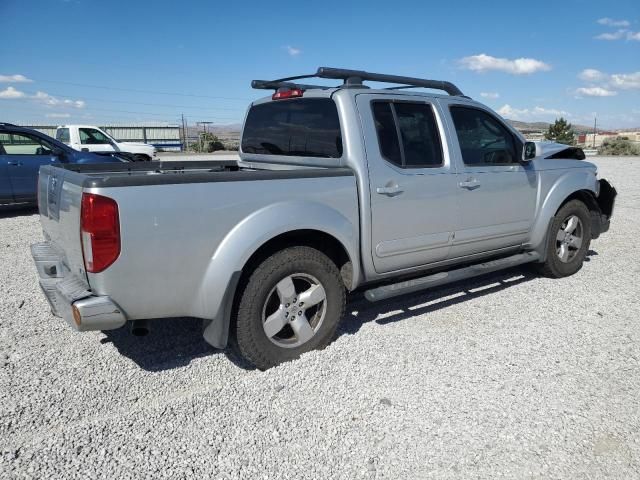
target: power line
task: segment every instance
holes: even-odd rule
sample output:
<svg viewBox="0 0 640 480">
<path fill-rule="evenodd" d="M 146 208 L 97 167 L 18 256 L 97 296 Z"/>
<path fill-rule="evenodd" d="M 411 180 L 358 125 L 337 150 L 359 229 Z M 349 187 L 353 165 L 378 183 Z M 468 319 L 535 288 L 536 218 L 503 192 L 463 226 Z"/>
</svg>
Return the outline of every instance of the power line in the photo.
<svg viewBox="0 0 640 480">
<path fill-rule="evenodd" d="M 88 100 L 109 103 L 118 103 L 138 105 L 149 106 L 156 106 L 180 108 L 184 108 L 206 110 L 215 111 L 219 110 L 224 111 L 238 111 L 240 107 L 236 108 L 215 107 L 211 108 L 195 106 L 170 104 L 148 103 L 119 100 L 112 100 L 89 97 L 82 96 L 81 100 Z M 49 95 L 59 97 L 66 97 L 75 96 L 75 95 L 47 92 Z M 37 94 L 37 91 L 20 89 L 25 93 Z"/>
<path fill-rule="evenodd" d="M 90 107 L 86 110 L 94 110 L 103 111 L 124 113 L 146 115 L 160 116 L 164 117 L 169 116 L 173 116 L 178 117 L 180 113 L 173 113 L 169 114 L 165 113 L 149 112 L 134 111 L 126 110 L 113 109 L 103 108 Z M 210 117 L 218 120 L 222 119 L 223 120 L 238 120 L 240 117 L 230 117 L 214 116 Z"/>
<path fill-rule="evenodd" d="M 249 101 L 254 100 L 254 98 L 242 97 L 230 97 L 220 96 L 202 95 L 183 93 L 158 91 L 115 87 L 100 85 L 95 85 L 52 80 L 38 80 L 38 82 L 47 83 L 51 83 L 68 85 L 82 87 L 110 90 L 119 91 L 127 91 L 131 92 L 161 95 L 177 96 L 201 98 L 223 99 L 228 100 L 236 100 Z"/>
<path fill-rule="evenodd" d="M 63 112 L 77 115 L 91 111 L 101 111 L 121 113 L 137 115 L 142 115 L 159 116 L 165 118 L 169 117 L 174 118 L 179 118 L 180 113 L 174 112 L 161 112 L 163 113 L 155 112 L 150 112 L 127 110 L 114 109 L 94 107 L 90 107 L 85 110 L 76 109 L 72 110 L 68 110 Z M 241 116 L 227 116 L 207 115 L 214 120 L 226 120 L 239 121 Z M 42 116 L 46 115 L 47 111 L 42 111 L 20 107 L 20 111 L 29 111 L 38 113 Z M 66 107 L 63 104 L 62 107 Z"/>
<path fill-rule="evenodd" d="M 46 117 L 47 112 L 38 109 L 20 108 L 20 114 L 25 114 L 30 117 Z M 118 115 L 119 118 L 105 118 L 101 117 L 100 122 L 110 121 L 111 122 L 120 122 L 123 120 L 129 119 L 133 120 L 136 118 L 122 115 Z M 163 121 L 167 123 L 179 124 L 179 115 L 165 115 Z M 80 110 L 73 110 L 75 111 L 66 112 L 72 117 L 80 117 L 87 114 L 87 112 Z M 50 122 L 57 123 L 64 121 L 70 117 L 61 117 L 57 116 L 55 117 L 47 117 Z M 159 122 L 162 120 L 158 119 L 153 122 Z M 17 118 L 16 114 L 13 118 Z M 171 121 L 167 121 L 167 119 L 171 119 Z M 93 120 L 89 118 L 88 120 Z"/>
</svg>

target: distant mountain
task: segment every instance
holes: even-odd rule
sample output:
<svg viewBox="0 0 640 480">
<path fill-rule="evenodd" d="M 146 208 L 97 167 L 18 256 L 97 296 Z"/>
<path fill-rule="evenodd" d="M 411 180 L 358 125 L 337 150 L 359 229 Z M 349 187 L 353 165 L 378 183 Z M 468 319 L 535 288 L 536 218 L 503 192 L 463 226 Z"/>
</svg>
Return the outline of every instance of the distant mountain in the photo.
<svg viewBox="0 0 640 480">
<path fill-rule="evenodd" d="M 508 119 L 506 119 L 513 127 L 521 131 L 524 130 L 547 130 L 550 124 L 546 122 L 526 122 Z"/>
<path fill-rule="evenodd" d="M 224 143 L 226 147 L 233 150 L 237 149 L 240 137 L 242 125 L 240 124 L 216 125 L 212 124 L 206 126 L 206 131 L 214 134 Z M 190 143 L 198 141 L 199 135 L 204 129 L 204 125 L 189 125 L 187 129 L 187 135 Z"/>
<path fill-rule="evenodd" d="M 236 123 L 237 124 L 219 125 L 210 125 L 208 130 L 216 134 L 231 135 L 236 134 L 239 136 L 242 128 L 242 124 Z"/>
<path fill-rule="evenodd" d="M 216 135 L 231 135 L 235 134 L 239 136 L 242 128 L 242 124 L 236 123 L 237 124 L 220 125 L 216 124 L 212 124 L 206 125 L 206 131 L 211 132 Z M 205 129 L 204 125 L 197 125 L 189 124 L 187 129 L 189 136 L 196 136 Z"/>
<path fill-rule="evenodd" d="M 218 136 L 221 140 L 229 142 L 239 142 L 239 140 L 242 128 L 242 124 L 238 123 L 223 125 L 207 125 L 207 131 L 213 133 Z M 522 132 L 543 132 L 548 130 L 550 123 L 546 122 L 526 122 L 508 119 L 507 120 L 513 127 Z M 188 136 L 192 139 L 198 138 L 198 134 L 203 131 L 203 126 L 189 125 L 188 132 Z M 592 126 L 573 124 L 573 128 L 576 133 L 590 133 L 594 130 Z M 631 131 L 635 129 L 627 129 L 624 131 Z"/>
<path fill-rule="evenodd" d="M 545 131 L 549 129 L 550 123 L 546 122 L 525 122 L 514 120 L 507 119 L 507 121 L 515 128 L 520 131 Z M 593 127 L 582 125 L 576 124 L 572 124 L 573 129 L 577 133 L 584 133 L 593 131 Z"/>
</svg>

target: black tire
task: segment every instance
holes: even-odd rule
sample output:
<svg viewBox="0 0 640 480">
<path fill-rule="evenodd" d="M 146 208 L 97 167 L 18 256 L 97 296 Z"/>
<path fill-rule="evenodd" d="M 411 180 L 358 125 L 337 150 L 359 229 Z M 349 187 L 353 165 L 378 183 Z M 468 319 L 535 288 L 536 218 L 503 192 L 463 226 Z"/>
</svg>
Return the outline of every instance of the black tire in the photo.
<svg viewBox="0 0 640 480">
<path fill-rule="evenodd" d="M 264 370 L 284 362 L 298 358 L 302 353 L 326 347 L 333 339 L 336 329 L 345 309 L 346 293 L 338 268 L 325 254 L 311 247 L 299 246 L 284 249 L 265 259 L 250 275 L 240 294 L 234 331 L 234 344 L 240 354 L 259 369 Z M 287 284 L 287 279 L 291 279 L 297 295 L 310 292 L 316 281 L 323 287 L 324 300 L 306 310 L 296 302 L 283 303 L 279 286 Z M 277 312 L 286 314 L 287 318 L 281 331 L 271 337 L 267 335 L 265 318 Z M 307 323 L 315 333 L 306 341 L 294 331 L 293 325 L 302 310 L 303 319 L 311 318 Z M 290 308 L 301 308 L 289 316 Z M 305 327 L 305 335 L 309 332 Z"/>
<path fill-rule="evenodd" d="M 544 263 L 536 264 L 537 270 L 545 276 L 552 278 L 560 278 L 572 275 L 579 271 L 582 267 L 591 242 L 591 218 L 590 213 L 586 205 L 582 202 L 578 200 L 572 200 L 563 205 L 555 216 L 551 224 L 546 247 L 546 259 Z M 562 243 L 558 238 L 566 225 L 568 220 L 576 216 L 580 221 L 579 226 L 581 229 L 581 243 L 579 248 L 571 250 L 570 246 L 567 246 L 571 256 L 564 261 L 561 258 L 559 249 Z"/>
<path fill-rule="evenodd" d="M 135 154 L 134 157 L 134 161 L 139 162 L 151 161 L 150 157 L 144 154 Z"/>
</svg>

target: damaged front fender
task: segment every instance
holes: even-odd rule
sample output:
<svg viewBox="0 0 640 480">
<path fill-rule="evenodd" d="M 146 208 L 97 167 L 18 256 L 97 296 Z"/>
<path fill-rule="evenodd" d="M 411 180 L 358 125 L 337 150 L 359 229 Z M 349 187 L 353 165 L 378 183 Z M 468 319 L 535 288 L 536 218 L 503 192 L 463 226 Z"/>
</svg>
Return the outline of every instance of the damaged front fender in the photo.
<svg viewBox="0 0 640 480">
<path fill-rule="evenodd" d="M 599 208 L 599 212 L 592 212 L 592 237 L 597 239 L 600 234 L 608 231 L 610 226 L 610 221 L 612 217 L 617 193 L 616 189 L 605 179 L 600 179 L 598 182 L 598 186 L 596 194 L 596 200 Z"/>
</svg>

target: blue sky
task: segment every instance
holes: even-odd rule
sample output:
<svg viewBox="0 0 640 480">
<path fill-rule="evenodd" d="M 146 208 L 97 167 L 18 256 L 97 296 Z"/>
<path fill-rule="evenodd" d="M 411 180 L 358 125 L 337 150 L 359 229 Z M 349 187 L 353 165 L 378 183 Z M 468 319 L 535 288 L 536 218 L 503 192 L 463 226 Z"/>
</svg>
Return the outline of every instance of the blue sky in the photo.
<svg viewBox="0 0 640 480">
<path fill-rule="evenodd" d="M 558 1 L 432 2 L 407 0 L 402 2 L 230 2 L 194 1 L 0 0 L 0 121 L 47 124 L 80 123 L 178 122 L 183 112 L 190 122 L 213 121 L 218 124 L 240 123 L 248 102 L 265 94 L 250 88 L 250 80 L 314 72 L 318 66 L 333 66 L 454 81 L 467 95 L 481 100 L 508 118 L 531 121 L 551 121 L 562 114 L 574 123 L 592 125 L 594 113 L 603 128 L 640 127 L 640 2 L 636 0 L 589 1 L 571 0 Z"/>
</svg>

